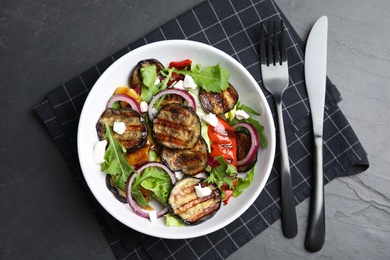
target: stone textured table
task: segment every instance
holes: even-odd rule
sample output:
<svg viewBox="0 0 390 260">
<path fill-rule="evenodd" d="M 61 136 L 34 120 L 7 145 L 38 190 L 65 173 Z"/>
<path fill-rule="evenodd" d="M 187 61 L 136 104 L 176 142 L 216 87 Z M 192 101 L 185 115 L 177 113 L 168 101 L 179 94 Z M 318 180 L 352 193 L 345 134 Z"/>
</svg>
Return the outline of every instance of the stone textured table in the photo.
<svg viewBox="0 0 390 260">
<path fill-rule="evenodd" d="M 1 95 L 0 196 L 0 259 L 114 259 L 112 252 L 97 224 L 89 206 L 62 155 L 32 112 L 32 108 L 43 99 L 48 92 L 128 44 L 201 2 L 201 0 L 141 1 L 83 1 L 44 1 L 0 0 L 0 63 Z M 365 1 L 361 0 L 275 0 L 297 31 L 301 38 L 305 41 L 312 25 L 322 14 L 329 17 L 328 56 L 328 75 L 340 91 L 344 99 L 340 106 L 368 153 L 371 166 L 366 172 L 355 176 L 334 180 L 325 186 L 326 212 L 326 239 L 324 248 L 319 253 L 307 253 L 303 247 L 308 213 L 308 199 L 298 206 L 299 232 L 295 239 L 287 239 L 282 236 L 280 220 L 228 258 L 232 260 L 237 259 L 388 259 L 390 255 L 390 158 L 390 98 L 389 83 L 390 61 L 390 1 L 384 0 Z"/>
</svg>

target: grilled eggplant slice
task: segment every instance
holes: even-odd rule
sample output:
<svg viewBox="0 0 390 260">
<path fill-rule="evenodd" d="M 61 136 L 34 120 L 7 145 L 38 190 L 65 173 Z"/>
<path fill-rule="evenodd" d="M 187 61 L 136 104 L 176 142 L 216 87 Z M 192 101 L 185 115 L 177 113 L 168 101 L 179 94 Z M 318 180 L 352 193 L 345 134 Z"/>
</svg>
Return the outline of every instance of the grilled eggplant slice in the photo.
<svg viewBox="0 0 390 260">
<path fill-rule="evenodd" d="M 236 131 L 235 133 L 237 150 L 237 161 L 239 161 L 245 158 L 248 153 L 251 146 L 251 139 L 250 135 L 240 131 Z M 250 170 L 257 161 L 257 156 L 254 156 L 254 157 L 251 161 L 244 165 L 237 166 L 238 173 L 239 172 L 246 172 Z"/>
<path fill-rule="evenodd" d="M 137 64 L 133 69 L 129 77 L 129 83 L 128 81 L 130 87 L 135 89 L 138 86 L 142 83 L 142 81 L 140 69 L 143 68 L 153 65 L 156 65 L 156 73 L 159 74 L 160 70 L 164 68 L 164 67 L 162 64 L 162 63 L 155 59 L 145 59 L 147 60 L 142 60 L 137 63 Z"/>
<path fill-rule="evenodd" d="M 173 103 L 184 104 L 185 99 L 181 96 L 176 94 L 168 94 L 170 95 L 165 95 L 165 96 L 162 101 L 160 105 L 160 107 L 162 107 L 166 105 L 172 104 Z"/>
<path fill-rule="evenodd" d="M 168 199 L 169 205 L 173 213 L 185 222 L 185 223 L 195 225 L 200 223 L 214 216 L 219 209 L 221 205 L 221 192 L 218 188 L 211 184 L 205 182 L 201 179 L 192 177 L 188 177 L 181 180 L 176 183 L 172 190 Z M 195 191 L 195 186 L 199 184 L 200 183 L 202 188 L 204 187 L 208 187 L 212 190 L 211 194 L 203 197 L 198 197 Z"/>
<path fill-rule="evenodd" d="M 106 132 L 105 123 L 107 122 L 112 127 L 116 121 L 119 122 L 124 122 L 126 126 L 126 129 L 124 133 L 120 135 L 113 131 L 113 137 L 117 140 L 126 148 L 127 152 L 132 152 L 143 146 L 147 140 L 148 132 L 146 124 L 144 119 L 138 112 L 131 108 L 127 107 L 118 110 L 110 108 L 107 108 L 103 113 L 96 125 L 99 140 L 103 140 Z"/>
<path fill-rule="evenodd" d="M 233 109 L 239 98 L 238 94 L 235 88 L 229 83 L 229 87 L 225 90 L 220 93 L 214 92 L 207 92 L 202 88 L 199 93 L 200 100 L 202 105 L 204 109 L 211 113 L 219 115 L 223 114 Z"/>
<path fill-rule="evenodd" d="M 119 201 L 123 203 L 127 203 L 126 195 L 125 191 L 124 191 L 115 185 L 115 181 L 113 180 L 113 176 L 109 174 L 107 174 L 106 177 L 106 185 L 107 187 Z"/>
<path fill-rule="evenodd" d="M 201 132 L 201 124 L 199 118 L 192 108 L 176 103 L 172 103 L 161 108 L 153 120 L 153 127 L 152 125 L 154 139 L 164 147 L 172 149 L 188 149 L 193 148 L 200 138 Z"/>
<path fill-rule="evenodd" d="M 163 162 L 173 171 L 180 171 L 180 169 L 184 173 L 188 175 L 195 175 L 201 172 L 207 167 L 208 155 L 207 147 L 206 143 L 203 138 L 199 138 L 199 140 L 193 148 L 189 149 L 175 149 L 163 148 L 160 155 Z"/>
</svg>

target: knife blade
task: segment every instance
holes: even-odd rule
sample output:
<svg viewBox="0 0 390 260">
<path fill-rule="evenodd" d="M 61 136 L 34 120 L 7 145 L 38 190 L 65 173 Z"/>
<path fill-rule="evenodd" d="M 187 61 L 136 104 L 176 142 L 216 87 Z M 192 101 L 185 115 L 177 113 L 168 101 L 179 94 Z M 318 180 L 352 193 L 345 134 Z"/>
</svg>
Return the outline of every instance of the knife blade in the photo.
<svg viewBox="0 0 390 260">
<path fill-rule="evenodd" d="M 323 126 L 325 99 L 326 79 L 327 50 L 328 18 L 322 15 L 315 23 L 311 30 L 306 44 L 304 69 L 305 73 L 305 79 L 311 112 L 313 127 L 314 142 L 313 161 L 312 190 L 308 223 L 305 241 L 305 247 L 307 251 L 314 252 L 318 251 L 323 247 L 325 238 L 325 215 L 324 196 L 323 173 Z"/>
</svg>

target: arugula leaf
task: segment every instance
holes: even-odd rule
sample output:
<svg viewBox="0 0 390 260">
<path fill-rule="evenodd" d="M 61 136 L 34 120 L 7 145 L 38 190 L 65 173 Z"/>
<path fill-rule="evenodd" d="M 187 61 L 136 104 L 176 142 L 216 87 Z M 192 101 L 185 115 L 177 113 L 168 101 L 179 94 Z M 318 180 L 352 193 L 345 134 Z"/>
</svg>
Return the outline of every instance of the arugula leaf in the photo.
<svg viewBox="0 0 390 260">
<path fill-rule="evenodd" d="M 238 110 L 244 110 L 246 113 L 259 116 L 262 114 L 258 112 L 252 108 L 246 105 L 241 103 L 241 101 L 238 101 L 236 108 Z"/>
<path fill-rule="evenodd" d="M 164 77 L 164 78 L 159 85 L 160 90 L 162 90 L 166 88 L 167 88 L 167 86 L 170 80 L 171 80 L 172 74 L 173 73 L 175 69 L 173 68 L 171 68 L 166 71 L 165 70 L 161 70 L 160 72 Z"/>
<path fill-rule="evenodd" d="M 220 93 L 222 91 L 227 89 L 229 85 L 228 82 L 230 75 L 227 69 L 222 67 L 218 64 L 214 66 L 206 66 L 203 70 L 199 64 L 195 66 L 190 71 L 186 70 L 175 70 L 175 72 L 179 74 L 188 75 L 192 77 L 197 85 L 201 87 L 207 92 L 216 92 Z"/>
<path fill-rule="evenodd" d="M 126 151 L 125 147 L 118 141 L 114 138 L 112 133 L 111 128 L 107 122 L 105 124 L 106 129 L 105 138 L 108 138 L 109 144 L 104 156 L 104 162 L 102 165 L 101 170 L 106 173 L 115 176 L 114 180 L 115 180 L 117 186 L 125 191 L 127 181 L 131 173 L 134 172 L 134 168 L 129 164 L 124 156 L 124 154 Z"/>
<path fill-rule="evenodd" d="M 231 189 L 235 189 L 233 184 L 237 173 L 237 168 L 232 165 L 226 163 L 222 156 L 221 156 L 216 157 L 216 158 L 220 164 L 220 165 L 216 167 L 209 172 L 209 176 L 204 180 L 209 183 L 213 183 L 219 187 L 217 188 L 221 188 L 224 184 L 227 184 Z"/>
</svg>

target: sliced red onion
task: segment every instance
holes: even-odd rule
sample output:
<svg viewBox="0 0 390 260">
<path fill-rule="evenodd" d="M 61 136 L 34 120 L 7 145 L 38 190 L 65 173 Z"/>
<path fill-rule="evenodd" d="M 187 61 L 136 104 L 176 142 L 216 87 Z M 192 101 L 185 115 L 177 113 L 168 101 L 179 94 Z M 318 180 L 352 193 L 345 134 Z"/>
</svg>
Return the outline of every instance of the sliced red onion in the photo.
<svg viewBox="0 0 390 260">
<path fill-rule="evenodd" d="M 141 95 L 142 89 L 142 83 L 138 85 L 134 90 L 135 90 L 137 94 Z"/>
<path fill-rule="evenodd" d="M 192 95 L 188 92 L 184 90 L 178 89 L 170 88 L 161 91 L 154 96 L 149 104 L 148 113 L 149 118 L 152 120 L 154 116 L 153 113 L 153 106 L 154 104 L 161 96 L 169 94 L 174 94 L 179 95 L 184 98 L 188 102 L 188 106 L 191 107 L 196 113 L 196 104 L 194 99 Z"/>
<path fill-rule="evenodd" d="M 132 174 L 128 181 L 126 189 L 126 198 L 128 203 L 130 207 L 138 216 L 149 219 L 149 214 L 142 209 L 133 198 L 131 194 L 131 188 L 135 178 L 137 174 L 135 173 L 133 174 Z M 140 173 L 144 170 L 149 167 L 158 167 L 163 169 L 170 177 L 173 185 L 176 181 L 176 179 L 174 173 L 167 167 L 164 164 L 156 162 L 151 162 L 146 164 L 145 164 L 138 169 L 137 171 Z M 157 218 L 159 218 L 163 216 L 168 212 L 169 208 L 167 205 L 165 208 L 158 212 L 157 213 Z"/>
<path fill-rule="evenodd" d="M 235 129 L 239 127 L 241 127 L 245 128 L 249 131 L 251 139 L 251 146 L 246 156 L 246 157 L 239 161 L 237 161 L 237 166 L 243 166 L 251 162 L 257 154 L 257 151 L 259 147 L 259 141 L 257 132 L 254 126 L 248 123 L 241 122 L 233 126 L 234 128 Z"/>
<path fill-rule="evenodd" d="M 114 102 L 118 101 L 122 101 L 127 102 L 130 106 L 132 108 L 138 112 L 138 113 L 142 114 L 139 103 L 133 98 L 125 94 L 116 94 L 111 97 L 107 104 L 107 108 L 111 108 Z"/>
</svg>

